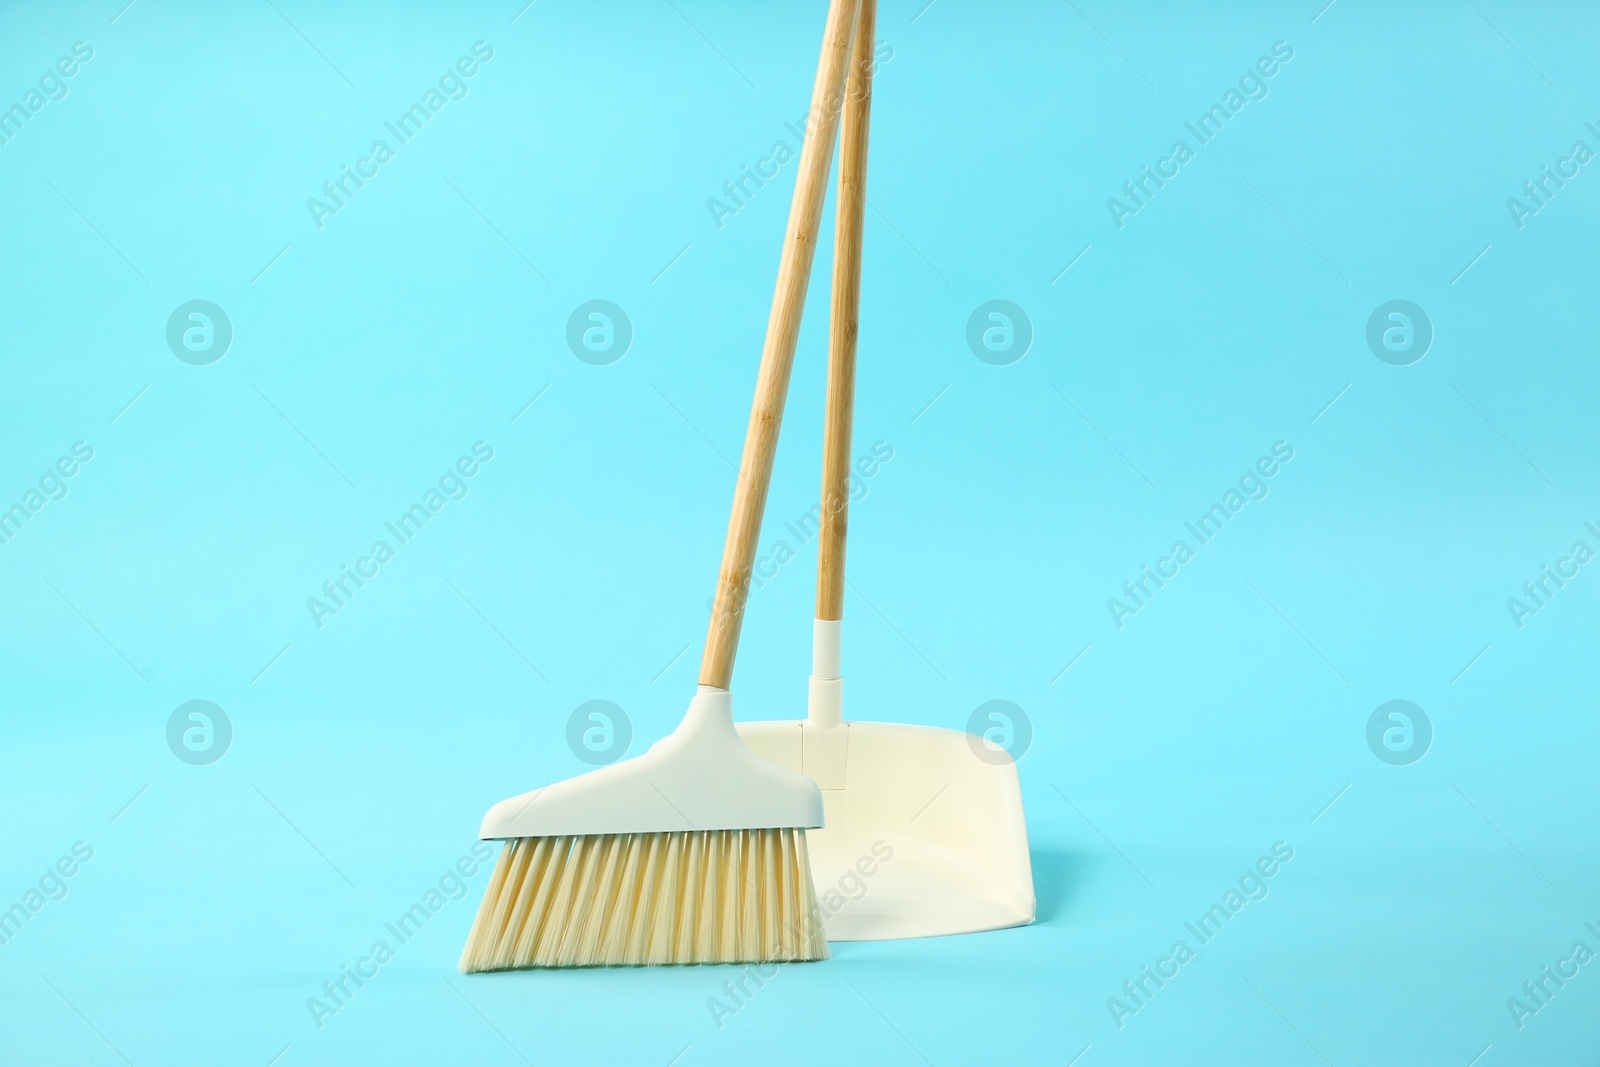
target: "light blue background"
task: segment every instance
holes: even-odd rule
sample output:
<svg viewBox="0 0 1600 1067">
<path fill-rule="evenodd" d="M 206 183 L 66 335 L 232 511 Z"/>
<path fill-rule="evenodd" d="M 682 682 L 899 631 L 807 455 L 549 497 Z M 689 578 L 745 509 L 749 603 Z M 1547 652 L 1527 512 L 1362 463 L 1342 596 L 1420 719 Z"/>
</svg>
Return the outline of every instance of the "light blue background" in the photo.
<svg viewBox="0 0 1600 1067">
<path fill-rule="evenodd" d="M 1600 921 L 1595 638 L 1600 579 L 1589 566 L 1519 630 L 1505 602 L 1600 520 L 1594 411 L 1599 176 L 1591 163 L 1519 230 L 1505 202 L 1600 120 L 1595 11 L 1577 4 L 1319 2 L 1192 5 L 884 3 L 873 130 L 856 453 L 882 439 L 895 451 L 853 511 L 846 650 L 849 715 L 957 727 L 990 698 L 1024 707 L 1035 735 L 1020 764 L 1040 907 L 1034 927 L 943 940 L 839 945 L 830 964 L 786 968 L 719 1031 L 706 1009 L 731 967 L 460 976 L 454 969 L 485 875 L 319 1030 L 305 1005 L 467 850 L 489 803 L 586 769 L 563 741 L 568 713 L 591 698 L 626 708 L 639 750 L 674 725 L 691 694 L 796 165 L 717 229 L 705 204 L 806 110 L 825 5 L 713 2 L 346 5 L 110 1 L 0 10 L 0 104 L 10 104 L 79 39 L 95 56 L 1 151 L 0 505 L 10 506 L 78 439 L 96 456 L 0 553 L 5 773 L 0 778 L 0 907 L 82 839 L 95 855 L 0 953 L 0 1060 L 31 1064 L 676 1063 L 1581 1064 L 1600 1055 L 1600 963 L 1592 963 L 1519 1031 L 1505 1003 Z M 753 597 L 734 686 L 743 719 L 802 714 L 813 598 L 814 543 Z M 821 246 L 762 545 L 817 499 L 830 237 Z M 1278 440 L 1296 449 L 1271 486 L 1119 631 L 1104 604 Z M 1278 840 L 1296 857 L 1199 957 L 1119 1030 L 1107 1002 Z M 495 459 L 322 630 L 304 604 L 479 439 Z M 304 204 L 479 39 L 495 58 L 320 231 Z M 1256 100 L 1119 231 L 1105 205 L 1278 40 L 1295 52 Z M 1368 715 L 1389 699 L 1414 700 L 1434 723 L 1432 751 L 1410 767 L 1380 763 L 1364 740 Z M 565 347 L 567 315 L 595 297 L 626 308 L 636 337 L 620 363 L 588 366 Z M 1020 363 L 991 367 L 965 346 L 968 314 L 997 297 L 1026 308 L 1036 339 Z M 191 298 L 224 306 L 236 335 L 220 363 L 191 367 L 166 348 L 167 316 Z M 1425 308 L 1436 338 L 1420 363 L 1394 368 L 1366 348 L 1368 314 L 1396 297 Z M 191 698 L 225 707 L 236 733 L 220 763 L 190 767 L 166 748 L 167 716 Z"/>
</svg>

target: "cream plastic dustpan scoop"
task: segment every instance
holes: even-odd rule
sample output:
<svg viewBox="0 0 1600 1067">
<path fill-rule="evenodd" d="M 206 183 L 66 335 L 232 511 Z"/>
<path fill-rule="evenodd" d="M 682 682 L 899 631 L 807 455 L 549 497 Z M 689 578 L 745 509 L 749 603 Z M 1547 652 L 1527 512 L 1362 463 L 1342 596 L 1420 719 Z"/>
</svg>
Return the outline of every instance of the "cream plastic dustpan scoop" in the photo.
<svg viewBox="0 0 1600 1067">
<path fill-rule="evenodd" d="M 841 721 L 842 680 L 837 676 L 840 621 L 817 619 L 807 720 L 737 723 L 740 737 L 759 757 L 807 775 L 822 788 L 824 828 L 808 831 L 808 847 L 818 903 L 830 942 L 937 936 L 1031 924 L 1035 916 L 1035 900 L 1023 807 L 1016 766 L 1005 750 L 962 731 L 909 724 Z"/>
<path fill-rule="evenodd" d="M 807 719 L 736 724 L 741 738 L 760 757 L 809 776 L 822 788 L 825 825 L 808 833 L 812 873 L 828 939 L 840 941 L 925 937 L 996 929 L 1032 923 L 1035 901 L 1024 813 L 1016 766 L 1006 751 L 963 731 L 897 723 L 843 721 L 840 647 L 861 256 L 866 148 L 869 122 L 874 3 L 862 4 L 842 123 L 819 550 L 819 582 Z"/>
</svg>

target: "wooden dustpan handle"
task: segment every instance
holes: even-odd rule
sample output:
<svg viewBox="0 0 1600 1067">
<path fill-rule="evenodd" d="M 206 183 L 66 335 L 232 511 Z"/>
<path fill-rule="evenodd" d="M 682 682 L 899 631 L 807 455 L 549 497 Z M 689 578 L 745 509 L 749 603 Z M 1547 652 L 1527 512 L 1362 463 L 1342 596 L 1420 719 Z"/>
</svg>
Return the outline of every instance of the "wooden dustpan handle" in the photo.
<svg viewBox="0 0 1600 1067">
<path fill-rule="evenodd" d="M 701 684 L 727 689 L 731 678 L 808 285 L 838 125 L 843 83 L 861 0 L 830 0 L 821 53 L 762 356 L 699 679 Z"/>
<path fill-rule="evenodd" d="M 862 0 L 842 117 L 825 423 L 816 619 L 842 620 L 845 583 L 845 568 L 856 357 L 858 337 L 866 173 L 872 85 L 876 0 Z"/>
</svg>

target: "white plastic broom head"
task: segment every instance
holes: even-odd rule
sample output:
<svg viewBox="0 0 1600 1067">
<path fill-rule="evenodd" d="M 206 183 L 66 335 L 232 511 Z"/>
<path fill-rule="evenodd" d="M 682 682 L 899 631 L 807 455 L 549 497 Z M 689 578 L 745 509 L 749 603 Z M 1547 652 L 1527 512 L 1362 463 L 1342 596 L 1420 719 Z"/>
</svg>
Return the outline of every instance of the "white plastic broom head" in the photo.
<svg viewBox="0 0 1600 1067">
<path fill-rule="evenodd" d="M 487 813 L 479 835 L 484 840 L 572 835 L 822 827 L 823 805 L 820 789 L 810 778 L 757 757 L 738 736 L 732 719 L 732 695 L 729 691 L 702 685 L 678 728 L 641 755 L 495 804 Z"/>
</svg>

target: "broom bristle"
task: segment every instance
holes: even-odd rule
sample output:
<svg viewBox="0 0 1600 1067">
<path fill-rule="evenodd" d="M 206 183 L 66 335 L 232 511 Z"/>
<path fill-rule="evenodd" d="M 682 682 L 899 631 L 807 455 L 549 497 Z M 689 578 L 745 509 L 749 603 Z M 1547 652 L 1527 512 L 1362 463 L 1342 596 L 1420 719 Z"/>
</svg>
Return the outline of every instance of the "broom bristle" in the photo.
<svg viewBox="0 0 1600 1067">
<path fill-rule="evenodd" d="M 502 849 L 459 965 L 463 972 L 549 967 L 799 961 L 825 959 L 829 954 L 812 883 L 804 829 L 762 829 L 565 836 L 509 839 Z"/>
</svg>

